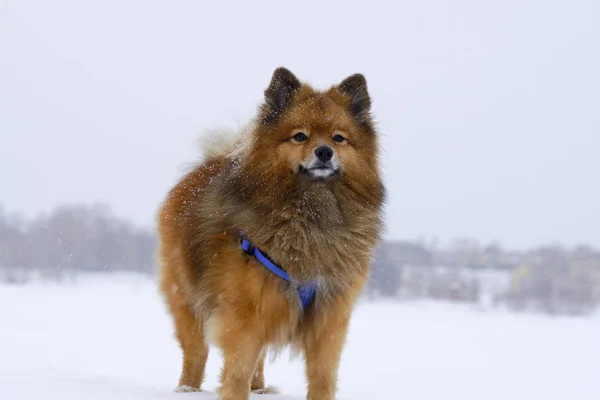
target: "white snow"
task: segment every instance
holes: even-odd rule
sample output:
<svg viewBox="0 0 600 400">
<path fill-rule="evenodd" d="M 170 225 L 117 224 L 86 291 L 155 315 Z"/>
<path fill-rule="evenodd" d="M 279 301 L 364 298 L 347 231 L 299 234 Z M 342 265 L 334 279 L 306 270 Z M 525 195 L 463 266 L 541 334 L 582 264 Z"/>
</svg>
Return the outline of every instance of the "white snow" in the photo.
<svg viewBox="0 0 600 400">
<path fill-rule="evenodd" d="M 598 377 L 600 354 L 600 320 L 511 314 L 506 312 L 477 310 L 466 306 L 435 303 L 380 302 L 361 303 L 355 312 L 340 371 L 338 399 L 404 399 L 408 400 L 435 399 L 479 400 L 484 399 L 520 400 L 600 399 L 600 383 Z M 120 399 L 214 400 L 221 360 L 217 351 L 210 352 L 205 387 L 208 393 L 175 393 L 180 367 L 180 353 L 172 333 L 172 325 L 154 284 L 149 280 L 133 277 L 103 277 L 65 285 L 39 283 L 26 286 L 0 285 L 0 400 L 73 399 Z M 305 381 L 302 363 L 283 357 L 266 367 L 266 383 L 276 385 L 281 395 L 251 395 L 252 399 L 288 400 L 305 398 Z"/>
</svg>

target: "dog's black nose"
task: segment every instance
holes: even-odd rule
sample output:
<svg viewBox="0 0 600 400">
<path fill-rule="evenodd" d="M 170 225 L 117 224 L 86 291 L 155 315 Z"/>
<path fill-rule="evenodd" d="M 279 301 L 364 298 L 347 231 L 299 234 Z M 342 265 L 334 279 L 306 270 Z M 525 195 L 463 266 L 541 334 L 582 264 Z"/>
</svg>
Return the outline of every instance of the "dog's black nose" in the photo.
<svg viewBox="0 0 600 400">
<path fill-rule="evenodd" d="M 334 153 L 333 149 L 328 146 L 321 146 L 315 149 L 315 154 L 318 159 L 323 162 L 328 162 L 332 158 Z"/>
</svg>

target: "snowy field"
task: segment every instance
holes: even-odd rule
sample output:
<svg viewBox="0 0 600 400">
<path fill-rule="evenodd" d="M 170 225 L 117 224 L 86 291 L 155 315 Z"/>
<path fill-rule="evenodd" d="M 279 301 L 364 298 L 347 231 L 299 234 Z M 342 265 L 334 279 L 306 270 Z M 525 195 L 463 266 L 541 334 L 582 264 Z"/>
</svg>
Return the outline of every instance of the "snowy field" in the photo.
<svg viewBox="0 0 600 400">
<path fill-rule="evenodd" d="M 600 319 L 554 318 L 536 315 L 515 315 L 504 312 L 475 310 L 464 306 L 435 303 L 364 302 L 359 306 L 353 320 L 340 372 L 338 399 L 347 400 L 404 399 L 509 400 L 600 399 Z M 0 400 L 76 399 L 145 400 L 155 399 L 176 400 L 191 399 L 214 400 L 220 366 L 219 354 L 214 350 L 209 357 L 205 388 L 207 393 L 178 394 L 173 392 L 180 372 L 180 353 L 172 333 L 172 324 L 152 282 L 136 277 L 111 276 L 70 284 L 32 284 L 28 286 L 0 285 Z M 280 395 L 254 395 L 252 399 L 290 400 L 305 398 L 305 381 L 302 363 L 284 357 L 266 367 L 266 380 L 280 389 Z"/>
</svg>

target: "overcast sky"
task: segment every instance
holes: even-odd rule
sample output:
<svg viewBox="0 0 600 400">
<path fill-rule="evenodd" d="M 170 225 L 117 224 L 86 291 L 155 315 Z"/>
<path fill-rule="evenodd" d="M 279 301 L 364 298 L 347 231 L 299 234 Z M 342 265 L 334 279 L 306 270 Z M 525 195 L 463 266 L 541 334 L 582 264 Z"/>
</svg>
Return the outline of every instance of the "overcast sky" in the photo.
<svg viewBox="0 0 600 400">
<path fill-rule="evenodd" d="M 366 75 L 383 138 L 385 178 L 390 193 L 387 209 L 388 238 L 438 237 L 444 241 L 460 235 L 521 247 L 553 242 L 600 244 L 600 1 L 514 1 L 488 2 L 473 0 L 388 2 L 365 1 L 303 2 L 97 1 L 51 1 L 3 0 L 0 4 L 0 201 L 9 210 L 32 216 L 63 202 L 108 203 L 118 215 L 152 227 L 159 203 L 190 162 L 198 158 L 197 137 L 208 126 L 242 124 L 253 115 L 274 69 L 283 64 L 300 78 L 322 89 L 357 71 Z"/>
</svg>

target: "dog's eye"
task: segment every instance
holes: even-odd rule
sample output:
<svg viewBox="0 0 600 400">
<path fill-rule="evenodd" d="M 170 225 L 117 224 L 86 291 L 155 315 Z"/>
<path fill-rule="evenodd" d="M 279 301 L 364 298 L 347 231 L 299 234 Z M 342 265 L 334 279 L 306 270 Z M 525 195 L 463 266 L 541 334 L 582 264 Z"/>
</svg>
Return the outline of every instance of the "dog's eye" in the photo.
<svg viewBox="0 0 600 400">
<path fill-rule="evenodd" d="M 293 137 L 294 140 L 298 142 L 302 142 L 307 140 L 308 138 L 308 136 L 303 132 L 297 132 Z"/>
<path fill-rule="evenodd" d="M 335 134 L 333 137 L 334 142 L 339 143 L 343 142 L 345 139 L 342 135 L 338 134 Z"/>
</svg>

